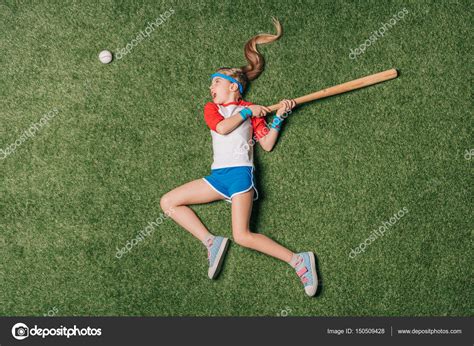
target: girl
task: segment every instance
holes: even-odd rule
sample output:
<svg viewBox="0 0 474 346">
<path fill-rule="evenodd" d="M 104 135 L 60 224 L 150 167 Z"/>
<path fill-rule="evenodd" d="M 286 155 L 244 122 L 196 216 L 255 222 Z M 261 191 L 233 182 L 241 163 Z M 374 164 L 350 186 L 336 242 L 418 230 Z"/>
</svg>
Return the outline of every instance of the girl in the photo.
<svg viewBox="0 0 474 346">
<path fill-rule="evenodd" d="M 277 139 L 281 124 L 285 117 L 296 105 L 294 100 L 282 100 L 269 129 L 263 117 L 270 111 L 267 107 L 256 105 L 243 100 L 242 96 L 249 82 L 259 76 L 263 70 L 264 64 L 263 56 L 257 51 L 257 45 L 272 42 L 281 37 L 282 31 L 280 23 L 273 19 L 277 31 L 277 35 L 261 34 L 253 37 L 246 43 L 244 52 L 248 64 L 240 68 L 219 68 L 211 77 L 210 91 L 212 100 L 204 106 L 204 119 L 210 130 L 213 146 L 213 161 L 210 175 L 190 182 L 176 188 L 162 196 L 160 204 L 164 211 L 174 209 L 170 217 L 202 242 L 207 249 L 209 264 L 208 275 L 210 279 L 216 278 L 221 268 L 229 242 L 228 238 L 211 234 L 188 205 L 207 203 L 217 200 L 225 200 L 231 203 L 232 215 L 232 230 L 234 241 L 241 246 L 256 250 L 281 260 L 292 266 L 303 283 L 306 294 L 313 297 L 316 293 L 318 282 L 315 264 L 315 255 L 311 252 L 294 253 L 262 234 L 254 233 L 249 229 L 249 224 L 253 201 L 259 198 L 254 179 L 253 146 L 248 144 L 254 139 L 266 151 L 271 151 Z"/>
</svg>

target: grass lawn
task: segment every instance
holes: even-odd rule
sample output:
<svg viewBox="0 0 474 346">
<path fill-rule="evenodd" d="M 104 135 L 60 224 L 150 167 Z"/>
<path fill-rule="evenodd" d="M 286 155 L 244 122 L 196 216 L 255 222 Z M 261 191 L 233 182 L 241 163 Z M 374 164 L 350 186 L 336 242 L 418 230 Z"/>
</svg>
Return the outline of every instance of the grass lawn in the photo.
<svg viewBox="0 0 474 346">
<path fill-rule="evenodd" d="M 3 0 L 0 9 L 0 315 L 55 315 L 186 316 L 472 316 L 474 311 L 473 264 L 472 171 L 474 159 L 472 129 L 472 1 L 366 1 L 362 2 L 266 1 L 51 1 L 47 4 Z M 209 76 L 218 67 L 244 65 L 243 44 L 254 34 L 272 31 L 271 15 L 280 19 L 285 33 L 280 40 L 260 49 L 267 61 L 265 72 L 252 84 L 245 99 L 264 106 L 394 67 L 402 72 L 396 80 L 308 104 L 296 109 L 286 122 L 273 152 L 254 149 L 259 199 L 254 205 L 251 230 L 267 235 L 294 251 L 314 251 L 318 257 L 321 285 L 317 298 L 308 298 L 292 268 L 277 260 L 232 243 L 221 276 L 215 281 L 208 280 L 206 251 L 200 243 L 169 218 L 119 259 L 115 253 L 161 214 L 160 197 L 172 188 L 209 174 L 212 161 L 211 136 L 203 118 L 203 106 L 209 100 Z M 192 207 L 212 233 L 231 237 L 231 204 L 222 201 Z M 117 54 L 154 20 L 167 11 L 172 14 L 127 53 L 105 66 L 98 61 L 98 53 L 105 48 Z M 404 8 L 408 12 L 362 53 L 352 58 L 348 55 Z M 405 207 L 404 216 L 356 256 L 350 256 L 351 251 Z M 23 134 L 42 119 L 47 119 L 32 137 Z"/>
</svg>

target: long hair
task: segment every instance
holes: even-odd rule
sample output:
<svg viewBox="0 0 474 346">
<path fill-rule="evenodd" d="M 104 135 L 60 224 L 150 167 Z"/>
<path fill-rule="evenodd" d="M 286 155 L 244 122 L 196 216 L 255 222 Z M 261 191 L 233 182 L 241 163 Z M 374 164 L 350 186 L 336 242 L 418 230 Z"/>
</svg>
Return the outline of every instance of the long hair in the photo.
<svg viewBox="0 0 474 346">
<path fill-rule="evenodd" d="M 272 18 L 273 23 L 277 32 L 276 34 L 258 34 L 246 42 L 244 49 L 244 54 L 248 64 L 238 68 L 233 68 L 223 67 L 218 69 L 217 72 L 223 73 L 232 77 L 239 81 L 245 90 L 249 81 L 251 81 L 255 79 L 263 72 L 265 63 L 264 58 L 257 48 L 257 45 L 269 43 L 279 39 L 282 35 L 282 28 L 280 23 L 276 18 Z"/>
</svg>

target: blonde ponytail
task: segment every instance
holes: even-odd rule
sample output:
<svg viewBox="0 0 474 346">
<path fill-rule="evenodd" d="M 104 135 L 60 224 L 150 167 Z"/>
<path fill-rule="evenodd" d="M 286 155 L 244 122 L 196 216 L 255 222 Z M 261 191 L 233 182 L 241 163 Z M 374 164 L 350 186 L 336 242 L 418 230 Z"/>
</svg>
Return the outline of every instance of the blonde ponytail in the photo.
<svg viewBox="0 0 474 346">
<path fill-rule="evenodd" d="M 248 64 L 241 67 L 242 72 L 244 73 L 249 81 L 256 79 L 262 72 L 264 68 L 264 59 L 257 49 L 257 45 L 269 43 L 274 41 L 280 38 L 282 34 L 282 28 L 280 22 L 276 18 L 272 18 L 273 23 L 276 29 L 277 33 L 276 35 L 270 34 L 260 34 L 253 37 L 245 44 L 244 53 Z"/>
<path fill-rule="evenodd" d="M 216 70 L 217 72 L 222 73 L 234 78 L 242 84 L 244 91 L 249 83 L 248 82 L 257 78 L 262 72 L 264 68 L 264 57 L 258 52 L 257 47 L 258 44 L 263 44 L 272 42 L 278 39 L 282 36 L 282 28 L 280 23 L 276 18 L 272 18 L 275 27 L 277 31 L 277 35 L 267 34 L 260 34 L 253 37 L 245 44 L 244 53 L 248 64 L 239 68 L 222 67 Z"/>
</svg>

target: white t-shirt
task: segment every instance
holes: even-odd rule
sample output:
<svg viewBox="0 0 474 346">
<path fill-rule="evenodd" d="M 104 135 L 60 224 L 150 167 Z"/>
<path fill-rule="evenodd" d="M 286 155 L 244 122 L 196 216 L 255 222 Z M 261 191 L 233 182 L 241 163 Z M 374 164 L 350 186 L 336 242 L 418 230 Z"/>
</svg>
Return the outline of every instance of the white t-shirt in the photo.
<svg viewBox="0 0 474 346">
<path fill-rule="evenodd" d="M 213 161 L 211 169 L 215 169 L 240 166 L 253 166 L 253 144 L 268 133 L 269 130 L 266 124 L 264 117 L 249 117 L 231 132 L 225 135 L 222 135 L 216 132 L 216 127 L 219 122 L 238 113 L 247 106 L 252 105 L 252 103 L 241 100 L 241 101 L 224 104 L 207 103 L 204 108 L 204 117 L 207 124 L 210 129 L 212 139 L 213 151 Z M 252 137 L 255 132 L 255 138 L 252 142 Z"/>
</svg>

